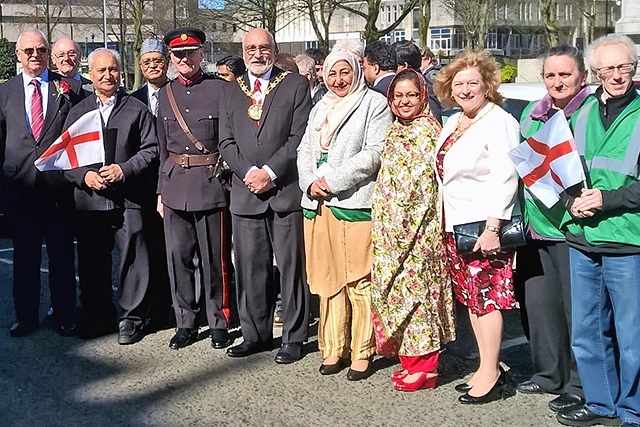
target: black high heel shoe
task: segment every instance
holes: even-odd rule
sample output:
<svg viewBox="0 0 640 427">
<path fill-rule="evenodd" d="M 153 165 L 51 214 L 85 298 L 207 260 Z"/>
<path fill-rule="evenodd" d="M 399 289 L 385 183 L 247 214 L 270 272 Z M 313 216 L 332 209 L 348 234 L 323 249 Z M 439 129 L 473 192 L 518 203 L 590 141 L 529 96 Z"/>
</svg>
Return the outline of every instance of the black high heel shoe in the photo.
<svg viewBox="0 0 640 427">
<path fill-rule="evenodd" d="M 460 393 L 465 393 L 472 389 L 473 386 L 472 386 L 467 383 L 461 383 L 459 384 L 458 384 L 454 387 L 455 391 L 459 392 Z M 500 375 L 506 374 L 506 372 L 501 365 L 499 365 L 499 369 Z"/>
<path fill-rule="evenodd" d="M 369 362 L 365 371 L 357 371 L 350 368 L 349 369 L 347 373 L 347 380 L 352 381 L 359 381 L 368 378 L 372 373 L 371 368 L 373 361 L 373 356 L 372 356 L 368 358 Z"/>
<path fill-rule="evenodd" d="M 455 391 L 459 392 L 460 393 L 465 393 L 471 390 L 472 386 L 467 383 L 460 383 L 455 386 Z"/>
<path fill-rule="evenodd" d="M 468 392 L 462 395 L 457 399 L 463 404 L 483 404 L 491 402 L 495 400 L 501 399 L 505 399 L 505 390 L 507 382 L 507 377 L 505 372 L 501 370 L 500 376 L 492 388 L 485 395 L 476 397 L 468 394 Z"/>
</svg>

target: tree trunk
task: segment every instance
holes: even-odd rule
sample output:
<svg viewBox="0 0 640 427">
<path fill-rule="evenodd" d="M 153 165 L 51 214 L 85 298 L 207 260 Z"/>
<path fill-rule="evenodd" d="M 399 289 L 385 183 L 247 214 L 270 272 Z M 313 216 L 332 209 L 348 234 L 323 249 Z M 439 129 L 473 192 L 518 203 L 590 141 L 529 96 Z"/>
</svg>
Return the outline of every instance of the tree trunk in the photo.
<svg viewBox="0 0 640 427">
<path fill-rule="evenodd" d="M 431 0 L 420 0 L 420 4 L 419 11 L 420 9 L 419 24 L 419 42 L 421 47 L 427 47 L 430 21 L 431 15 Z"/>
<path fill-rule="evenodd" d="M 556 23 L 557 15 L 556 17 L 557 4 L 557 0 L 539 0 L 539 5 L 541 14 L 541 18 L 544 26 L 548 44 L 550 48 L 559 44 L 559 31 Z"/>
</svg>

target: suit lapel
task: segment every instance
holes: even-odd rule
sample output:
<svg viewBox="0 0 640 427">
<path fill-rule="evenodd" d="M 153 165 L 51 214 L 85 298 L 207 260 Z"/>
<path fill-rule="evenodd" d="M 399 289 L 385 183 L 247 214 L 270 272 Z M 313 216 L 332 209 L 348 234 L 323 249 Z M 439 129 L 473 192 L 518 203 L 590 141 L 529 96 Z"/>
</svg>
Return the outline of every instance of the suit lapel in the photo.
<svg viewBox="0 0 640 427">
<path fill-rule="evenodd" d="M 47 110 L 45 117 L 45 121 L 41 132 L 39 138 L 40 141 L 48 130 L 51 125 L 55 119 L 62 99 L 62 95 L 58 96 L 56 85 L 56 81 L 59 85 L 60 77 L 50 71 L 49 70 L 48 93 Z"/>
<path fill-rule="evenodd" d="M 269 110 L 271 106 L 276 93 L 280 85 L 282 82 L 272 90 L 265 98 L 263 104 L 262 118 L 260 121 L 258 132 L 261 130 L 266 120 L 267 115 Z M 270 84 L 284 71 L 274 66 L 272 69 L 269 85 Z"/>
</svg>

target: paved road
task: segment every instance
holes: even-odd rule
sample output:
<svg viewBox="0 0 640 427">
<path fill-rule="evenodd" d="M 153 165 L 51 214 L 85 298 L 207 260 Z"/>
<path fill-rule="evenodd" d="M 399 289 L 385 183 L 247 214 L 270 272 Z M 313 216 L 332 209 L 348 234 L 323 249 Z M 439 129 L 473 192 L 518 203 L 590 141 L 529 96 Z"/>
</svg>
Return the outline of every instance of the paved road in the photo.
<svg viewBox="0 0 640 427">
<path fill-rule="evenodd" d="M 515 395 L 512 389 L 507 400 L 476 407 L 467 407 L 458 403 L 454 385 L 469 375 L 477 363 L 474 343 L 466 314 L 460 309 L 458 341 L 447 346 L 441 357 L 441 373 L 437 389 L 403 394 L 393 390 L 389 375 L 398 367 L 397 360 L 375 359 L 375 375 L 356 384 L 345 380 L 346 371 L 334 376 L 320 376 L 317 371 L 320 361 L 315 335 L 305 347 L 307 353 L 303 360 L 291 365 L 277 365 L 272 361 L 276 350 L 239 360 L 228 358 L 223 351 L 213 350 L 205 337 L 189 348 L 173 351 L 167 345 L 174 331 L 166 330 L 145 337 L 143 341 L 131 346 L 119 346 L 114 335 L 90 341 L 59 337 L 46 322 L 35 334 L 17 340 L 7 335 L 14 318 L 11 297 L 11 250 L 9 241 L 0 240 L 0 407 L 0 427 L 69 427 L 74 426 L 109 427 L 257 426 L 364 426 L 476 427 L 489 426 L 557 426 L 553 413 L 545 406 L 551 397 Z M 502 357 L 514 384 L 527 378 L 531 372 L 528 349 L 523 337 L 517 310 L 506 315 L 505 346 Z M 43 273 L 42 317 L 48 305 L 48 287 Z"/>
</svg>

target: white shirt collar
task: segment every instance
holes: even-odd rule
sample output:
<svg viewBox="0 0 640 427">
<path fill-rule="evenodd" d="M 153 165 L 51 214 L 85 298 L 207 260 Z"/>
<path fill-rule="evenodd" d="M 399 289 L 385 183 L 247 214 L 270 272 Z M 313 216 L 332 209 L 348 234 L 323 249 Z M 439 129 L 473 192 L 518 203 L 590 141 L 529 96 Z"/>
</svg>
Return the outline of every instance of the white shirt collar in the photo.
<svg viewBox="0 0 640 427">
<path fill-rule="evenodd" d="M 272 65 L 267 72 L 261 76 L 259 77 L 255 76 L 250 72 L 248 73 L 249 77 L 249 81 L 250 85 L 249 89 L 252 91 L 255 84 L 256 79 L 260 80 L 261 87 L 261 91 L 264 92 L 266 89 L 269 83 L 273 69 Z"/>
<path fill-rule="evenodd" d="M 31 82 L 34 78 L 40 81 L 41 85 L 49 82 L 49 74 L 48 69 L 45 69 L 40 75 L 35 77 L 31 77 L 24 73 L 25 72 L 22 73 L 23 79 L 23 83 L 24 87 L 27 87 Z"/>
</svg>

